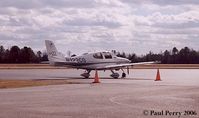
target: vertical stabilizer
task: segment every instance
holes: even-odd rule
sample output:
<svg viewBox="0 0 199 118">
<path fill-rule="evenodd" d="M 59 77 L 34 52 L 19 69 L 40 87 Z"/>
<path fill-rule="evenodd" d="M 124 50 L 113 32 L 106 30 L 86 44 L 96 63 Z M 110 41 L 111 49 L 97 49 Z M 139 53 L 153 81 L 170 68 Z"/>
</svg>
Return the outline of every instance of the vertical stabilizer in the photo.
<svg viewBox="0 0 199 118">
<path fill-rule="evenodd" d="M 50 64 L 55 65 L 56 61 L 57 63 L 61 62 L 65 62 L 65 58 L 62 54 L 57 51 L 57 49 L 52 41 L 46 40 L 45 41 L 46 46 L 49 62 L 50 60 Z"/>
</svg>

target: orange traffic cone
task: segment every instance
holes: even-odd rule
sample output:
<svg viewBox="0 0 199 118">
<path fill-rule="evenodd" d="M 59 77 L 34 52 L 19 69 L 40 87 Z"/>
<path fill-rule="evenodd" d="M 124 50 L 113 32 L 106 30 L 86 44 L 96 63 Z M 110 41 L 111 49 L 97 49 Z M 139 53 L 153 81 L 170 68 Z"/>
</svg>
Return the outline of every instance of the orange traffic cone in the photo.
<svg viewBox="0 0 199 118">
<path fill-rule="evenodd" d="M 157 69 L 157 70 L 156 80 L 154 81 L 161 81 L 161 79 L 159 69 Z"/>
<path fill-rule="evenodd" d="M 97 70 L 96 69 L 94 81 L 93 83 L 100 83 Z"/>
</svg>

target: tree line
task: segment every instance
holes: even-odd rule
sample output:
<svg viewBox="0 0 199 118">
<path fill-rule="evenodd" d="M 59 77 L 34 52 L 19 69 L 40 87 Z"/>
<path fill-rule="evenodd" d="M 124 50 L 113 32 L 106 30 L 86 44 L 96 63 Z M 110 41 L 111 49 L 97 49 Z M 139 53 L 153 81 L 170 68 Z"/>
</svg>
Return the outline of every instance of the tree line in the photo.
<svg viewBox="0 0 199 118">
<path fill-rule="evenodd" d="M 139 56 L 134 53 L 128 54 L 127 54 L 124 52 L 116 52 L 115 50 L 111 51 L 117 55 L 117 56 L 127 58 L 133 62 L 153 61 L 159 61 L 163 64 L 199 64 L 199 51 L 196 51 L 187 47 L 185 47 L 179 50 L 175 47 L 173 49 L 169 50 L 165 50 L 164 52 L 156 53 L 150 52 L 144 55 Z M 9 49 L 6 49 L 2 46 L 0 46 L 0 63 L 40 63 L 46 61 L 48 61 L 48 57 L 46 52 L 43 52 L 39 51 L 35 53 L 30 47 L 26 47 L 20 48 L 17 46 L 13 46 Z"/>
<path fill-rule="evenodd" d="M 179 50 L 175 47 L 174 48 L 170 50 L 166 50 L 163 52 L 157 53 L 157 54 L 150 51 L 150 52 L 145 55 L 139 56 L 138 56 L 134 53 L 126 55 L 123 51 L 123 53 L 118 53 L 116 54 L 120 57 L 124 57 L 127 58 L 133 62 L 137 62 L 152 61 L 159 61 L 163 64 L 199 64 L 199 51 L 196 51 L 187 47 L 185 47 Z"/>
<path fill-rule="evenodd" d="M 0 46 L 0 63 L 39 63 L 43 61 L 48 61 L 47 54 L 45 53 L 41 53 L 43 52 L 39 51 L 35 54 L 33 50 L 29 47 L 26 47 L 26 46 L 22 48 L 20 48 L 17 46 L 13 46 L 9 49 L 6 49 L 2 46 Z"/>
</svg>

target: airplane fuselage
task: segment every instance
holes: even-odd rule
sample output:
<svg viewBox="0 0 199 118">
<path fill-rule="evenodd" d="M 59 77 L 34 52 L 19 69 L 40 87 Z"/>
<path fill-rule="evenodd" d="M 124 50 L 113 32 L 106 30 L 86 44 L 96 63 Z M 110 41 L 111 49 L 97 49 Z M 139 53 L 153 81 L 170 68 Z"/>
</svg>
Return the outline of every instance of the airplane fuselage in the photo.
<svg viewBox="0 0 199 118">
<path fill-rule="evenodd" d="M 80 69 L 84 69 L 88 72 L 81 74 L 81 75 L 86 78 L 87 78 L 91 75 L 89 73 L 93 70 L 111 70 L 112 74 L 110 76 L 114 78 L 118 78 L 119 76 L 119 74 L 114 72 L 113 70 L 120 70 L 120 68 L 123 72 L 122 77 L 125 77 L 126 75 L 123 69 L 126 68 L 127 68 L 127 72 L 129 73 L 129 67 L 135 65 L 144 64 L 148 64 L 153 63 L 155 62 L 148 62 L 134 63 L 130 63 L 130 60 L 116 56 L 116 55 L 110 52 L 102 52 L 90 53 L 86 53 L 80 56 L 68 57 L 64 57 L 62 54 L 58 52 L 53 42 L 48 40 L 45 41 L 45 42 L 47 50 L 48 56 L 49 61 L 51 65 L 56 66 L 63 66 L 75 68 Z"/>
<path fill-rule="evenodd" d="M 129 60 L 124 58 L 118 57 L 109 52 L 96 52 L 98 53 L 93 53 L 85 54 L 80 56 L 70 57 L 66 57 L 65 60 L 64 64 L 62 63 L 58 63 L 60 62 L 56 63 L 55 61 L 54 65 L 61 66 L 59 65 L 72 67 L 80 69 L 94 70 L 98 69 L 96 70 L 106 70 L 105 66 L 109 65 L 118 64 L 126 63 L 130 63 L 130 61 Z"/>
</svg>

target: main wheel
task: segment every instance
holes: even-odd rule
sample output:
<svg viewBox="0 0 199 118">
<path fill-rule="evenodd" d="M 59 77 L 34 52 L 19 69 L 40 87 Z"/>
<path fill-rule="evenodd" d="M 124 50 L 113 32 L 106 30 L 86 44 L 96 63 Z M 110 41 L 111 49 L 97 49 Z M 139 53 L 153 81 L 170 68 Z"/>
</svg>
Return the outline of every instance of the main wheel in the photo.
<svg viewBox="0 0 199 118">
<path fill-rule="evenodd" d="M 124 73 L 122 73 L 122 78 L 125 78 L 126 76 L 126 74 Z"/>
</svg>

